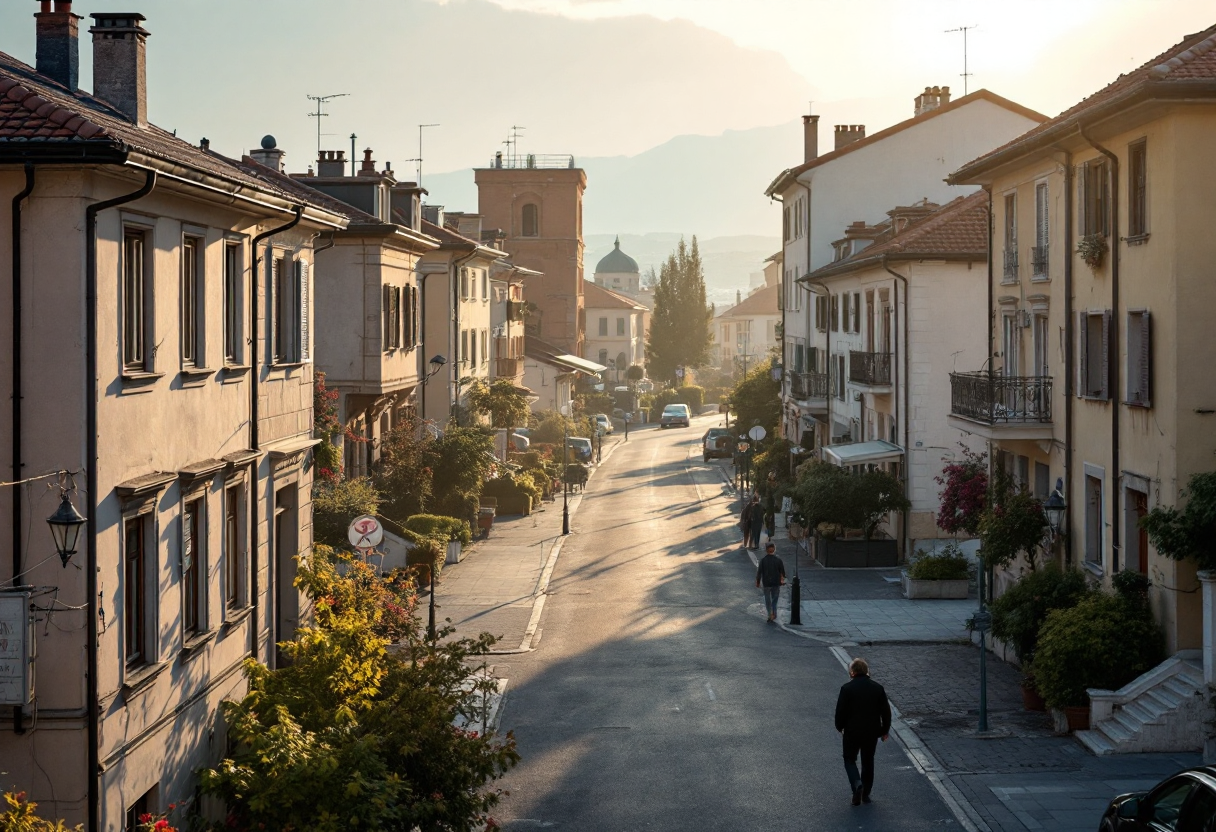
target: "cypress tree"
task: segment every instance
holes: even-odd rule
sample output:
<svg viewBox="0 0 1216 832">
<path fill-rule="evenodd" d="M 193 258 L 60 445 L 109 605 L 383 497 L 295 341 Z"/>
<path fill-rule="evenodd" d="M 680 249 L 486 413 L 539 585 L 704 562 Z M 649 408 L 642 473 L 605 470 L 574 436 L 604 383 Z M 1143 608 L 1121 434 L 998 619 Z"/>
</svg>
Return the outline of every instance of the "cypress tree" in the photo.
<svg viewBox="0 0 1216 832">
<path fill-rule="evenodd" d="M 660 268 L 655 287 L 654 306 L 646 348 L 647 367 L 651 378 L 676 381 L 675 372 L 677 367 L 696 368 L 708 363 L 712 336 L 712 308 L 707 306 L 703 265 L 699 251 L 697 239 L 694 235 L 690 246 L 682 239 Z"/>
</svg>

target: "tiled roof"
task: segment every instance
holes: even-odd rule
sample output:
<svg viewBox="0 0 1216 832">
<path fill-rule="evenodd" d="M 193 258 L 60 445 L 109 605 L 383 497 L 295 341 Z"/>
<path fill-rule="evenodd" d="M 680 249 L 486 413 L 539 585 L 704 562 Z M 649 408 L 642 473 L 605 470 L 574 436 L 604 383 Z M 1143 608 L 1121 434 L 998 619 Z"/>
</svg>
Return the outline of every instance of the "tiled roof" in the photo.
<svg viewBox="0 0 1216 832">
<path fill-rule="evenodd" d="M 780 312 L 778 304 L 780 285 L 776 284 L 762 288 L 745 298 L 739 303 L 723 312 L 719 317 L 726 318 L 747 318 L 765 315 L 776 315 Z"/>
<path fill-rule="evenodd" d="M 599 309 L 608 308 L 638 310 L 645 310 L 646 307 L 627 297 L 600 286 L 590 281 L 584 281 L 584 308 L 595 308 Z"/>
<path fill-rule="evenodd" d="M 0 157 L 8 151 L 105 149 L 119 154 L 134 152 L 177 164 L 240 186 L 256 188 L 282 198 L 302 199 L 298 195 L 254 175 L 227 157 L 197 147 L 154 125 L 140 127 L 127 120 L 107 103 L 82 91 L 72 92 L 7 54 L 0 51 Z M 306 200 L 314 207 L 323 207 L 318 201 Z"/>
<path fill-rule="evenodd" d="M 424 233 L 439 240 L 442 248 L 457 248 L 468 249 L 478 247 L 479 243 L 448 228 L 440 226 L 423 218 L 421 226 Z"/>
<path fill-rule="evenodd" d="M 1105 87 L 1067 110 L 1006 144 L 968 163 L 948 178 L 951 183 L 965 182 L 982 171 L 1007 162 L 1044 143 L 1055 140 L 1061 133 L 1074 131 L 1086 118 L 1128 105 L 1140 96 L 1169 98 L 1180 94 L 1189 95 L 1199 92 L 1195 87 L 1216 82 L 1216 25 L 1189 36 L 1131 72 L 1120 76 Z M 1209 88 L 1206 97 L 1216 96 L 1216 89 Z"/>
<path fill-rule="evenodd" d="M 783 171 L 769 186 L 765 193 L 771 195 L 783 189 L 798 176 L 806 171 L 828 163 L 860 149 L 879 142 L 891 136 L 979 100 L 985 100 L 1032 120 L 1044 122 L 1048 117 L 985 89 L 981 89 L 880 131 L 796 167 Z"/>
<path fill-rule="evenodd" d="M 983 261 L 987 259 L 988 235 L 988 194 L 981 190 L 968 196 L 956 198 L 922 220 L 910 226 L 900 233 L 882 239 L 848 258 L 822 267 L 811 273 L 812 279 L 868 268 L 883 260 L 944 259 Z"/>
</svg>

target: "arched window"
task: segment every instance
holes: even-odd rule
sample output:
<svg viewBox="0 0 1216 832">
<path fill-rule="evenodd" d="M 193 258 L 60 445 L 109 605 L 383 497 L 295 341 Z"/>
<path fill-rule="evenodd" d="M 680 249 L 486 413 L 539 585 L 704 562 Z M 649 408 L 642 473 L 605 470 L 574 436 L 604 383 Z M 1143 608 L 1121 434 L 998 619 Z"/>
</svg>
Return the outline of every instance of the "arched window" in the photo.
<svg viewBox="0 0 1216 832">
<path fill-rule="evenodd" d="M 529 237 L 534 237 L 539 236 L 539 222 L 538 207 L 535 203 L 524 204 L 522 211 L 522 236 Z"/>
</svg>

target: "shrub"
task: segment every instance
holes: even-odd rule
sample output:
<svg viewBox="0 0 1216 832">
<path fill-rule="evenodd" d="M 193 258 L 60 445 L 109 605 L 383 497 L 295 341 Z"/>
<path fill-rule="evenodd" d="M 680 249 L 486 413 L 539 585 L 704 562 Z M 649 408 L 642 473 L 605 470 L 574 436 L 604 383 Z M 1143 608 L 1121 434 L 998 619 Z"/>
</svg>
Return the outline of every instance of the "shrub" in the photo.
<svg viewBox="0 0 1216 832">
<path fill-rule="evenodd" d="M 496 498 L 498 502 L 498 514 L 502 515 L 515 514 L 526 514 L 530 513 L 536 488 L 530 477 L 525 485 L 522 477 L 506 475 L 487 481 L 482 492 L 483 496 Z"/>
<path fill-rule="evenodd" d="M 970 578 L 971 564 L 956 543 L 949 543 L 939 551 L 929 553 L 918 549 L 907 571 L 909 578 L 916 580 L 961 580 Z"/>
<path fill-rule="evenodd" d="M 1126 568 L 1112 576 L 1112 585 L 1116 593 L 1132 603 L 1144 606 L 1148 606 L 1148 592 L 1152 584 L 1147 576 Z"/>
<path fill-rule="evenodd" d="M 313 494 L 313 520 L 315 541 L 337 548 L 343 548 L 349 545 L 347 534 L 348 527 L 355 518 L 364 515 L 375 515 L 378 510 L 380 498 L 371 480 L 366 477 L 344 480 L 319 480 L 314 483 Z"/>
<path fill-rule="evenodd" d="M 425 514 L 420 514 L 409 517 L 403 526 L 409 530 L 424 536 L 433 537 L 446 541 L 459 541 L 464 545 L 468 545 L 471 540 L 471 531 L 468 521 L 454 517 Z"/>
<path fill-rule="evenodd" d="M 945 465 L 941 476 L 935 477 L 935 482 L 942 486 L 939 509 L 936 520 L 938 527 L 949 533 L 963 532 L 973 537 L 978 534 L 981 517 L 986 504 L 988 487 L 987 458 L 986 453 L 976 453 L 960 443 L 963 460 Z"/>
<path fill-rule="evenodd" d="M 560 447 L 563 441 L 563 431 L 567 430 L 572 434 L 573 423 L 556 411 L 549 410 L 538 414 L 537 424 L 529 438 L 538 443 L 549 443 Z"/>
<path fill-rule="evenodd" d="M 1014 484 L 1011 477 L 1001 469 L 997 469 L 992 485 L 992 500 L 984 510 L 979 521 L 980 553 L 986 564 L 993 566 L 1007 565 L 1024 552 L 1029 568 L 1033 571 L 1036 565 L 1036 552 L 1042 542 L 1048 525 L 1041 501 L 1024 489 Z"/>
<path fill-rule="evenodd" d="M 1091 592 L 1082 573 L 1077 570 L 1062 571 L 1056 564 L 1048 564 L 1045 568 L 1026 573 L 1007 591 L 991 603 L 993 636 L 1009 644 L 1014 650 L 1019 662 L 1024 665 L 1033 659 L 1041 626 L 1051 611 L 1073 607 Z"/>
<path fill-rule="evenodd" d="M 1216 471 L 1193 474 L 1179 497 L 1187 504 L 1180 511 L 1177 507 L 1157 506 L 1139 521 L 1158 552 L 1176 560 L 1192 559 L 1199 570 L 1216 569 Z"/>
<path fill-rule="evenodd" d="M 1116 595 L 1094 593 L 1071 608 L 1050 611 L 1041 629 L 1033 663 L 1036 688 L 1051 708 L 1084 706 L 1088 702 L 1086 690 L 1090 688 L 1113 690 L 1121 687 L 1158 664 L 1164 657 L 1164 637 L 1148 610 Z"/>
<path fill-rule="evenodd" d="M 910 503 L 903 493 L 903 484 L 885 471 L 876 470 L 855 474 L 825 462 L 816 461 L 799 467 L 799 479 L 791 491 L 794 501 L 811 526 L 817 527 L 824 523 L 862 530 L 868 540 L 884 517 L 890 512 L 908 510 Z"/>
<path fill-rule="evenodd" d="M 565 481 L 572 485 L 582 486 L 586 484 L 589 476 L 588 468 L 582 464 L 577 462 L 573 462 L 566 465 L 565 477 Z"/>
<path fill-rule="evenodd" d="M 434 569 L 436 578 L 441 574 L 446 558 L 447 539 L 443 538 L 418 534 L 407 529 L 404 536 L 410 547 L 406 553 L 406 567 L 418 573 L 418 582 L 425 583 L 430 579 L 427 570 Z M 425 567 L 422 571 L 418 572 L 418 567 Z"/>
<path fill-rule="evenodd" d="M 700 410 L 705 400 L 705 392 L 704 388 L 694 385 L 688 385 L 676 389 L 676 403 L 683 403 L 688 405 L 693 414 L 697 414 Z"/>
</svg>

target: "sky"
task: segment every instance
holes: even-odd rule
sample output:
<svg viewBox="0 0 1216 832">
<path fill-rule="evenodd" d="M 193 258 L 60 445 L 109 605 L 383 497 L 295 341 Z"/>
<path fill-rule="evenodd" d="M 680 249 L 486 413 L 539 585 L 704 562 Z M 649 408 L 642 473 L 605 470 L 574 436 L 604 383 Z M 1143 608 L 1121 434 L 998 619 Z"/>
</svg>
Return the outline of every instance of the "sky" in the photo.
<svg viewBox="0 0 1216 832">
<path fill-rule="evenodd" d="M 517 125 L 520 151 L 602 157 L 637 154 L 680 135 L 717 135 L 727 131 L 793 123 L 810 107 L 821 116 L 821 147 L 835 123 L 866 124 L 870 133 L 911 116 L 913 98 L 928 85 L 963 86 L 963 34 L 947 30 L 967 26 L 967 83 L 971 90 L 984 87 L 1048 115 L 1056 114 L 1189 34 L 1216 23 L 1212 0 L 868 0 L 419 0 L 75 0 L 76 14 L 104 11 L 141 11 L 147 18 L 150 114 L 154 122 L 195 142 L 206 136 L 218 151 L 238 155 L 270 133 L 287 152 L 288 168 L 301 171 L 315 159 L 317 122 L 308 95 L 346 94 L 327 103 L 320 144 L 329 149 L 372 146 L 378 163 L 391 162 L 401 178 L 412 178 L 419 154 L 419 123 L 439 124 L 425 131 L 423 174 L 485 166 Z M 0 1 L 0 51 L 34 62 L 34 0 Z M 82 88 L 91 87 L 91 48 L 81 48 Z M 773 160 L 773 174 L 799 160 Z"/>
</svg>

